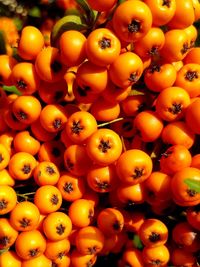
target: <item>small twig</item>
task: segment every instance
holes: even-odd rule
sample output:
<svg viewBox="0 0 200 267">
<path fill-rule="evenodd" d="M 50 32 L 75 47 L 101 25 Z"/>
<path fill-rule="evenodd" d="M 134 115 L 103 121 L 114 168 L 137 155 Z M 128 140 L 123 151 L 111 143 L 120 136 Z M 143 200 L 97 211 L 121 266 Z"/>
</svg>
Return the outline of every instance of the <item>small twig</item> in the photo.
<svg viewBox="0 0 200 267">
<path fill-rule="evenodd" d="M 124 152 L 127 151 L 126 146 L 124 141 L 124 137 L 122 135 L 121 137 L 122 147 Z"/>
<path fill-rule="evenodd" d="M 26 200 L 28 200 L 30 195 L 34 195 L 36 193 L 34 192 L 29 192 L 27 193 L 22 194 L 18 193 L 17 192 L 17 196 L 25 199 Z"/>
<path fill-rule="evenodd" d="M 125 118 L 122 117 L 120 118 L 119 118 L 103 123 L 99 124 L 98 127 L 99 129 L 99 127 L 103 127 L 111 124 L 122 120 Z"/>
</svg>

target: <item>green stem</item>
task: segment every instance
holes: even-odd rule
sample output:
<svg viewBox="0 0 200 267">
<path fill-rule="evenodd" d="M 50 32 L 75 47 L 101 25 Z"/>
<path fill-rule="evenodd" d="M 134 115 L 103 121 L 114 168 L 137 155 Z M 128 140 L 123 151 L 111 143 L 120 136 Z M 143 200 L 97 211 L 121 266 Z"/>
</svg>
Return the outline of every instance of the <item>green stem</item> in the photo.
<svg viewBox="0 0 200 267">
<path fill-rule="evenodd" d="M 34 192 L 27 192 L 29 193 L 25 193 L 23 194 L 17 193 L 17 196 L 25 199 L 26 200 L 28 200 L 29 197 L 27 196 L 33 195 L 36 193 Z"/>
</svg>

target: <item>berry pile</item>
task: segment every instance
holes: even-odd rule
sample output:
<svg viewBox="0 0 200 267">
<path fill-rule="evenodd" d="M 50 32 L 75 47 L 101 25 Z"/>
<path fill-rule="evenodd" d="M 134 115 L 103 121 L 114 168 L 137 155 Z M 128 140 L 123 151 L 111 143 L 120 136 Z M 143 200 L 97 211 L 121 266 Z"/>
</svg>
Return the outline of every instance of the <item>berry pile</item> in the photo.
<svg viewBox="0 0 200 267">
<path fill-rule="evenodd" d="M 24 26 L 16 43 L 15 53 L 0 55 L 0 254 L 0 267 L 11 267 L 90 267 L 94 266 L 143 267 L 187 266 L 196 267 L 200 264 L 200 75 L 200 49 L 197 45 L 198 32 L 195 25 L 200 18 L 200 4 L 198 0 L 129 0 L 125 1 L 109 0 L 77 0 L 75 13 L 68 14 L 49 26 L 51 30 L 50 40 L 45 41 L 45 31 L 29 25 Z"/>
</svg>

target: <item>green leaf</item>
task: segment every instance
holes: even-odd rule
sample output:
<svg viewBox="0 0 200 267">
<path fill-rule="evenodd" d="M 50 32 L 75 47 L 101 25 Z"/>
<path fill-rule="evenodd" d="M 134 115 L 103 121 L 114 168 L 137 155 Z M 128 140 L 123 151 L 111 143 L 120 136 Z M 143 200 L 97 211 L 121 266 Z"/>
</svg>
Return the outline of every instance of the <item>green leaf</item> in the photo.
<svg viewBox="0 0 200 267">
<path fill-rule="evenodd" d="M 0 255 L 8 251 L 10 249 L 8 248 L 0 250 Z"/>
<path fill-rule="evenodd" d="M 139 95 L 144 95 L 145 93 L 143 91 L 133 88 L 129 94 L 130 96 Z"/>
<path fill-rule="evenodd" d="M 7 51 L 6 48 L 5 34 L 4 33 L 1 29 L 0 31 L 0 54 L 6 54 Z"/>
<path fill-rule="evenodd" d="M 139 249 L 143 249 L 143 245 L 138 235 L 134 235 L 133 239 L 133 243 L 134 247 L 138 248 Z"/>
<path fill-rule="evenodd" d="M 2 86 L 3 90 L 9 92 L 9 93 L 13 93 L 19 95 L 21 95 L 21 92 L 14 86 L 4 86 L 6 85 Z"/>
<path fill-rule="evenodd" d="M 23 23 L 21 19 L 17 17 L 13 19 L 15 25 L 18 31 L 22 30 L 23 26 Z"/>
<path fill-rule="evenodd" d="M 92 24 L 94 23 L 97 13 L 99 12 L 97 12 L 92 9 L 91 8 L 86 1 L 82 0 L 76 0 L 76 1 L 79 6 L 84 12 L 86 16 L 85 15 L 85 20 L 88 26 L 94 25 Z"/>
<path fill-rule="evenodd" d="M 32 17 L 40 18 L 41 17 L 41 13 L 40 9 L 36 6 L 35 6 L 29 10 L 28 15 Z"/>
<path fill-rule="evenodd" d="M 69 15 L 65 16 L 57 21 L 52 30 L 51 35 L 51 42 L 52 46 L 58 46 L 57 42 L 62 34 L 64 32 L 70 30 L 86 31 L 87 29 L 87 25 L 83 24 L 80 16 L 76 15 Z"/>
<path fill-rule="evenodd" d="M 188 178 L 189 179 L 185 179 L 184 181 L 186 185 L 187 184 L 189 188 L 190 189 L 196 191 L 198 193 L 200 193 L 200 182 L 199 181 Z"/>
<path fill-rule="evenodd" d="M 127 0 L 118 0 L 118 5 L 126 1 Z"/>
</svg>

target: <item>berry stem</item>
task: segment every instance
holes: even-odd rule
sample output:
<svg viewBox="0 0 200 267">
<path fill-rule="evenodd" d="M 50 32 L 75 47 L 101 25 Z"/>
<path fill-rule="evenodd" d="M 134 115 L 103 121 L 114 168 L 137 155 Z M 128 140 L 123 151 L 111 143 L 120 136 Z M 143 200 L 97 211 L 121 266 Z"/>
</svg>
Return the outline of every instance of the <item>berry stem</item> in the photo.
<svg viewBox="0 0 200 267">
<path fill-rule="evenodd" d="M 114 123 L 120 121 L 124 119 L 125 118 L 121 117 L 104 123 L 98 124 L 98 128 L 101 127 L 102 127 L 112 124 L 110 123 Z"/>
</svg>

